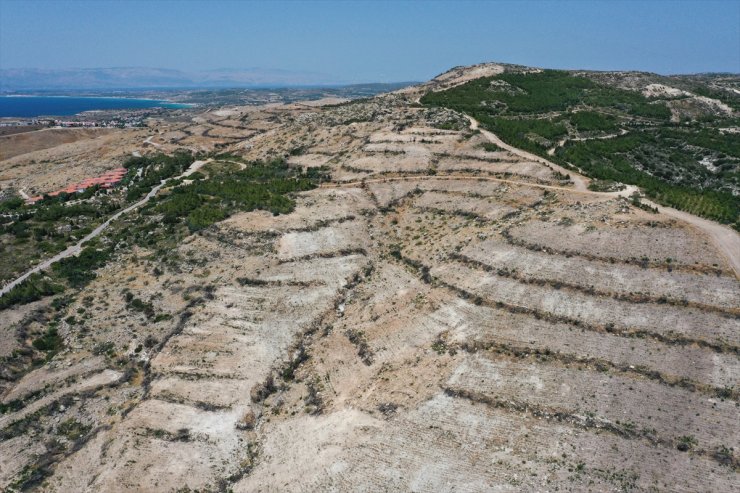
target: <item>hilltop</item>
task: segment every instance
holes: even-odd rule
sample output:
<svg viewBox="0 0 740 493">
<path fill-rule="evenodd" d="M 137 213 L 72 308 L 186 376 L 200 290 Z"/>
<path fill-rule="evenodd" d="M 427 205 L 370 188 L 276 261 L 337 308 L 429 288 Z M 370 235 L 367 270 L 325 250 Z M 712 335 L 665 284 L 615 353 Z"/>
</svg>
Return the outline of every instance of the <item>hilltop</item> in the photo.
<svg viewBox="0 0 740 493">
<path fill-rule="evenodd" d="M 421 103 L 455 109 L 471 115 L 509 144 L 545 157 L 559 164 L 599 180 L 593 187 L 612 188 L 620 183 L 637 185 L 652 199 L 663 204 L 726 223 L 735 223 L 740 215 L 740 112 L 740 76 L 718 75 L 688 76 L 659 76 L 655 74 L 631 72 L 554 71 L 493 64 L 486 64 L 468 69 L 455 69 L 439 76 L 427 84 L 430 91 L 421 99 Z"/>
</svg>

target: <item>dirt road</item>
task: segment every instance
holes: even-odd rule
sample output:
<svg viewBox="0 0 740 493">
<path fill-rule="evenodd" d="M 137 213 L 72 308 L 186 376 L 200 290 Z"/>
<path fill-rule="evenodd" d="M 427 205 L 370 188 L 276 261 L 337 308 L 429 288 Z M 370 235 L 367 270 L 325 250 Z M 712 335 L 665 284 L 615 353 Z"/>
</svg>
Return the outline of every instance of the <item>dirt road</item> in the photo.
<svg viewBox="0 0 740 493">
<path fill-rule="evenodd" d="M 563 147 L 566 142 L 581 142 L 591 140 L 606 140 L 615 138 L 621 136 L 625 135 L 629 132 L 625 129 L 621 129 L 619 133 L 600 136 L 587 138 L 583 137 L 566 137 L 562 139 L 552 148 L 548 149 L 547 154 L 553 156 L 558 148 Z"/>
<path fill-rule="evenodd" d="M 642 200 L 650 205 L 657 208 L 659 212 L 690 224 L 708 236 L 717 248 L 723 255 L 734 272 L 736 277 L 740 280 L 740 235 L 729 227 L 674 209 L 657 205 L 651 202 Z M 471 122 L 470 129 L 478 129 L 491 142 L 504 149 L 526 159 L 542 163 L 570 176 L 575 185 L 575 190 L 582 192 L 587 191 L 588 179 L 574 172 L 565 169 L 549 161 L 511 146 L 505 143 L 493 133 L 479 128 L 478 122 L 471 117 L 466 115 Z M 590 192 L 606 196 L 628 196 L 639 189 L 634 186 L 628 186 L 624 191 L 604 193 Z"/>
<path fill-rule="evenodd" d="M 572 171 L 566 169 L 548 160 L 531 153 L 522 150 L 509 145 L 502 141 L 499 137 L 492 133 L 479 127 L 479 122 L 470 116 L 465 115 L 470 122 L 470 130 L 478 130 L 492 143 L 520 157 L 529 161 L 534 161 L 549 167 L 553 170 L 569 176 L 573 182 L 575 190 L 580 191 L 584 191 L 588 190 L 588 184 L 590 180 Z"/>
<path fill-rule="evenodd" d="M 688 223 L 708 236 L 726 260 L 736 277 L 740 280 L 740 235 L 728 227 L 678 210 L 658 205 L 648 200 L 641 199 L 642 202 L 658 209 L 658 212 Z M 324 188 L 360 187 L 364 184 L 383 183 L 397 181 L 456 180 L 487 181 L 534 187 L 544 189 L 599 196 L 604 198 L 627 197 L 640 190 L 635 186 L 629 184 L 624 190 L 617 192 L 599 192 L 587 190 L 577 190 L 570 188 L 497 178 L 468 175 L 451 174 L 451 175 L 400 176 L 339 183 L 325 183 L 320 186 Z"/>
<path fill-rule="evenodd" d="M 74 255 L 78 255 L 82 250 L 83 245 L 99 235 L 114 221 L 121 216 L 143 205 L 156 195 L 165 183 L 165 179 L 160 184 L 156 186 L 141 200 L 118 212 L 97 227 L 77 243 L 71 246 L 54 256 L 40 263 L 16 279 L 7 284 L 0 289 L 0 296 L 4 295 L 32 275 L 50 267 L 55 263 L 63 259 Z M 175 179 L 186 177 L 191 175 L 209 161 L 194 161 L 189 168 Z"/>
<path fill-rule="evenodd" d="M 161 148 L 162 146 L 161 144 L 157 143 L 156 143 L 151 140 L 154 136 L 148 136 L 143 142 L 144 145 L 151 145 L 155 147 L 156 148 Z"/>
<path fill-rule="evenodd" d="M 651 206 L 657 208 L 658 212 L 688 223 L 708 236 L 725 258 L 739 280 L 740 278 L 740 234 L 728 227 L 693 215 L 682 211 L 667 207 L 661 206 L 650 201 L 643 199 L 641 201 Z"/>
</svg>

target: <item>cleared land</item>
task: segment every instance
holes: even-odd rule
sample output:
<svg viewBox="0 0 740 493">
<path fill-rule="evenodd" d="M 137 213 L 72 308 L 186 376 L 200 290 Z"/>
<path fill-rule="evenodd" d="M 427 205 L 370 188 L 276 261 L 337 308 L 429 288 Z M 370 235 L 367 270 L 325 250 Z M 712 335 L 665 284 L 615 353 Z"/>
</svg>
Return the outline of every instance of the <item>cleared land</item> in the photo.
<svg viewBox="0 0 740 493">
<path fill-rule="evenodd" d="M 190 121 L 159 122 L 130 141 L 131 151 L 155 152 L 147 139 L 169 153 L 179 146 L 210 153 L 213 161 L 161 191 L 152 202 L 117 219 L 97 240 L 110 253 L 78 287 L 3 311 L 0 436 L 0 488 L 9 490 L 66 491 L 730 491 L 740 490 L 740 430 L 737 425 L 740 369 L 740 285 L 726 254 L 706 232 L 675 217 L 649 212 L 620 194 L 580 190 L 578 177 L 543 160 L 489 146 L 462 115 L 440 108 L 422 108 L 416 102 L 421 93 L 504 71 L 499 65 L 456 70 L 421 88 L 334 106 L 278 105 L 203 113 Z"/>
<path fill-rule="evenodd" d="M 0 161 L 8 159 L 15 156 L 74 142 L 106 135 L 116 131 L 109 129 L 43 129 L 34 131 L 18 133 L 0 136 Z"/>
</svg>

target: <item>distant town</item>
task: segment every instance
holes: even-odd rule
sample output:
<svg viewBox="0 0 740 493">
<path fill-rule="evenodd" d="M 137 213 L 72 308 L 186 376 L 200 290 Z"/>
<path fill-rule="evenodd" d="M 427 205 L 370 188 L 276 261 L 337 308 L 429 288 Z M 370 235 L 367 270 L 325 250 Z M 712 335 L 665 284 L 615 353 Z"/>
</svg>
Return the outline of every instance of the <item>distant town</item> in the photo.
<svg viewBox="0 0 740 493">
<path fill-rule="evenodd" d="M 0 127 L 12 127 L 25 126 L 69 128 L 78 127 L 125 128 L 146 127 L 145 120 L 154 113 L 151 111 L 138 111 L 126 110 L 124 114 L 113 116 L 107 115 L 101 118 L 92 116 L 88 113 L 84 113 L 80 115 L 65 117 L 65 119 L 55 118 L 22 118 L 4 119 L 0 120 Z"/>
</svg>

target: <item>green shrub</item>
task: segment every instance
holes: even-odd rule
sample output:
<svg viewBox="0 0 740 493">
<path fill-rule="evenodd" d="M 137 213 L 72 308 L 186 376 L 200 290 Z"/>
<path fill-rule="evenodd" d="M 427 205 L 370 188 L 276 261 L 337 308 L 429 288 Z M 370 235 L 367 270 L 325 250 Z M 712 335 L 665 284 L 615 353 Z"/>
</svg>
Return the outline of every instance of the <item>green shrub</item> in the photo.
<svg viewBox="0 0 740 493">
<path fill-rule="evenodd" d="M 670 110 L 663 101 L 646 98 L 641 93 L 603 85 L 585 77 L 575 76 L 563 71 L 546 70 L 538 73 L 508 73 L 477 79 L 444 91 L 426 94 L 421 100 L 425 105 L 451 108 L 469 114 L 507 143 L 543 156 L 567 167 L 577 167 L 591 177 L 607 182 L 618 182 L 640 186 L 646 195 L 657 202 L 725 223 L 729 223 L 740 229 L 740 197 L 732 194 L 740 183 L 740 173 L 737 169 L 740 158 L 740 139 L 731 138 L 707 124 L 680 127 L 670 124 Z M 567 135 L 566 121 L 580 132 L 617 132 L 622 121 L 630 133 L 609 139 L 569 140 L 550 157 L 546 153 L 555 141 Z M 711 173 L 699 160 L 712 156 L 717 170 Z M 722 118 L 715 118 L 711 123 L 718 126 Z"/>
<path fill-rule="evenodd" d="M 183 220 L 191 232 L 203 229 L 228 217 L 236 211 L 266 210 L 274 214 L 290 213 L 296 204 L 287 194 L 312 189 L 325 175 L 325 170 L 312 168 L 301 174 L 301 169 L 291 168 L 282 160 L 275 160 L 271 162 L 252 162 L 243 170 L 225 170 L 206 179 L 177 187 L 153 208 L 153 212 L 164 214 L 163 222 L 173 224 Z"/>
<path fill-rule="evenodd" d="M 86 435 L 92 429 L 92 425 L 86 425 L 72 418 L 71 418 L 61 423 L 57 426 L 57 433 L 64 436 L 68 439 L 72 441 L 76 440 Z"/>
<path fill-rule="evenodd" d="M 569 120 L 578 131 L 583 132 L 595 131 L 610 132 L 620 129 L 614 116 L 608 115 L 593 111 L 579 111 L 569 115 Z"/>
<path fill-rule="evenodd" d="M 56 327 L 50 327 L 42 336 L 33 340 L 32 344 L 38 351 L 54 352 L 60 349 L 63 344 L 62 338 L 58 334 Z"/>
<path fill-rule="evenodd" d="M 43 297 L 59 293 L 63 291 L 63 287 L 47 279 L 42 278 L 41 274 L 33 274 L 23 282 L 16 286 L 7 293 L 0 297 L 0 310 L 19 304 L 24 304 L 39 300 Z"/>
<path fill-rule="evenodd" d="M 82 287 L 91 280 L 95 278 L 95 270 L 105 264 L 111 255 L 111 249 L 97 249 L 91 245 L 82 250 L 79 255 L 65 258 L 54 264 L 53 269 L 56 274 L 65 279 L 72 287 Z"/>
<path fill-rule="evenodd" d="M 127 200 L 132 201 L 142 197 L 163 180 L 179 175 L 187 169 L 197 158 L 189 152 L 180 150 L 171 155 L 159 154 L 154 156 L 130 157 L 123 166 L 131 170 L 123 180 L 123 184 L 129 186 L 127 194 Z M 135 178 L 138 172 L 137 170 L 141 170 L 141 178 Z"/>
</svg>

